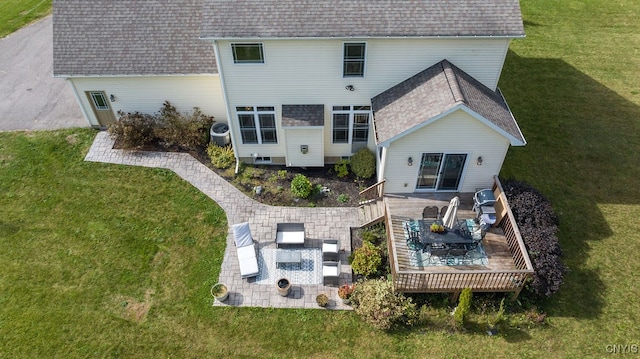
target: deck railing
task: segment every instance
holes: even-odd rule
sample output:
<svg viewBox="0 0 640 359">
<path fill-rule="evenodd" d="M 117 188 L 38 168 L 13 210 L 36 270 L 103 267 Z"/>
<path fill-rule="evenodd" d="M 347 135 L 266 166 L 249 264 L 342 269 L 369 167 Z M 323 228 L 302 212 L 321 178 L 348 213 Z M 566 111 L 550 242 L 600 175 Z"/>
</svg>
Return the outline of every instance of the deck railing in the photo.
<svg viewBox="0 0 640 359">
<path fill-rule="evenodd" d="M 463 269 L 455 272 L 447 271 L 437 272 L 439 271 L 400 270 L 396 260 L 396 249 L 392 226 L 391 214 L 387 207 L 385 219 L 387 230 L 390 263 L 396 289 L 401 292 L 452 292 L 454 296 L 465 288 L 470 288 L 474 291 L 483 292 L 514 292 L 512 299 L 516 299 L 528 278 L 533 274 L 533 268 L 525 246 L 499 180 L 496 176 L 493 188 L 496 199 L 496 214 L 498 226 L 502 228 L 516 269 L 489 270 Z"/>
<path fill-rule="evenodd" d="M 378 199 L 382 197 L 384 193 L 384 187 L 385 179 L 367 188 L 359 193 L 360 199 L 360 204 L 368 203 Z"/>
</svg>

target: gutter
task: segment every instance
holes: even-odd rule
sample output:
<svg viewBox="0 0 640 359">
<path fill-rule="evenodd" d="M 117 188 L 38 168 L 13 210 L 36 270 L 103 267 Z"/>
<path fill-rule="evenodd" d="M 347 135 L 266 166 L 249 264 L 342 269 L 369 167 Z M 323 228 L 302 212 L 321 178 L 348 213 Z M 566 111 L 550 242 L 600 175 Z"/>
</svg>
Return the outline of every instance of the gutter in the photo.
<svg viewBox="0 0 640 359">
<path fill-rule="evenodd" d="M 210 76 L 219 76 L 219 73 L 209 73 L 193 74 L 189 74 L 183 73 L 185 74 L 119 74 L 100 74 L 82 75 L 74 74 L 76 75 L 68 74 L 54 74 L 53 77 L 56 78 L 109 78 L 132 77 L 164 77 L 187 76 L 203 77 Z"/>
<path fill-rule="evenodd" d="M 200 40 L 215 41 L 223 40 L 226 41 L 240 41 L 263 40 L 335 40 L 366 39 L 518 39 L 525 38 L 527 35 L 517 35 L 512 35 L 427 35 L 411 36 L 407 35 L 401 36 L 396 35 L 392 36 L 372 36 L 368 35 L 358 36 L 354 35 L 348 36 L 272 36 L 263 37 L 259 36 L 228 37 L 222 36 L 206 35 L 200 36 Z"/>
</svg>

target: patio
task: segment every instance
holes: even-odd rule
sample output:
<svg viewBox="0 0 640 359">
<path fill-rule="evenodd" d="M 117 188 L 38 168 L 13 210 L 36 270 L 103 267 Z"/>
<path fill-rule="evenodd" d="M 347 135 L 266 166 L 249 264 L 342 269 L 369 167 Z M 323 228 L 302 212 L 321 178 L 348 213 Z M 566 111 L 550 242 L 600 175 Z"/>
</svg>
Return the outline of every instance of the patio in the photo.
<svg viewBox="0 0 640 359">
<path fill-rule="evenodd" d="M 268 206 L 255 201 L 245 195 L 197 160 L 187 153 L 144 152 L 113 149 L 113 142 L 106 132 L 99 132 L 85 158 L 88 161 L 169 169 L 204 193 L 224 209 L 229 225 L 249 221 L 253 236 L 257 242 L 258 263 L 270 273 L 257 278 L 242 279 L 232 233 L 229 227 L 225 252 L 219 277 L 216 281 L 228 285 L 229 297 L 222 304 L 212 299 L 213 305 L 294 308 L 320 308 L 316 302 L 316 294 L 326 293 L 330 299 L 327 309 L 340 309 L 351 310 L 349 306 L 343 304 L 337 294 L 337 287 L 324 286 L 323 284 L 304 284 L 301 278 L 298 283 L 294 272 L 274 272 L 270 268 L 272 262 L 275 267 L 275 256 L 272 261 L 269 252 L 275 250 L 276 224 L 283 222 L 297 222 L 305 224 L 306 236 L 304 247 L 310 254 L 315 250 L 320 251 L 323 239 L 338 239 L 340 244 L 339 258 L 341 263 L 341 272 L 339 278 L 339 284 L 351 282 L 351 268 L 348 264 L 347 259 L 351 252 L 350 227 L 358 227 L 357 208 L 309 208 Z M 288 297 L 282 297 L 278 294 L 275 282 L 281 273 L 291 274 L 292 289 Z M 314 264 L 314 271 L 321 270 L 318 266 Z"/>
</svg>

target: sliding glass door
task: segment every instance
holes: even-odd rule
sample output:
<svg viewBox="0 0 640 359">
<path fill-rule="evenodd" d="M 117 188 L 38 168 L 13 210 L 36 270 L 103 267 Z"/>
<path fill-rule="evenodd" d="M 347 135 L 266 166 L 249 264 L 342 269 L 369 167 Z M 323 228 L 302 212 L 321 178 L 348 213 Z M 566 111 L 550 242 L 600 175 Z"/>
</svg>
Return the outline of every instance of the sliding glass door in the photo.
<svg viewBox="0 0 640 359">
<path fill-rule="evenodd" d="M 421 159 L 416 188 L 419 191 L 427 190 L 448 191 L 457 191 L 461 181 L 467 156 L 466 154 L 423 153 Z"/>
</svg>

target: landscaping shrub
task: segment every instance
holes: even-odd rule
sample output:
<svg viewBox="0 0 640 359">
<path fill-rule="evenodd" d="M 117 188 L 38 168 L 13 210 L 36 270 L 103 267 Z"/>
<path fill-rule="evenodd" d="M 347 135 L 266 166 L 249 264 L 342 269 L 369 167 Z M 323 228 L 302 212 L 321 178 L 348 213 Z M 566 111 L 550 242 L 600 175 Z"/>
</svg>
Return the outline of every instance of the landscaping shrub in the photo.
<svg viewBox="0 0 640 359">
<path fill-rule="evenodd" d="M 108 126 L 108 132 L 113 139 L 123 148 L 132 149 L 136 149 L 151 145 L 155 142 L 156 138 L 154 131 L 156 124 L 156 119 L 153 115 L 142 114 L 138 112 L 130 113 L 125 113 L 118 111 L 119 119 Z"/>
<path fill-rule="evenodd" d="M 466 288 L 462 290 L 460 296 L 459 301 L 454 313 L 454 319 L 456 323 L 461 328 L 464 324 L 465 319 L 469 312 L 471 307 L 472 296 L 472 292 L 470 288 Z"/>
<path fill-rule="evenodd" d="M 339 194 L 337 197 L 337 201 L 341 203 L 344 203 L 348 201 L 349 200 L 349 196 L 345 194 Z"/>
<path fill-rule="evenodd" d="M 377 329 L 386 330 L 390 329 L 395 325 L 413 325 L 418 319 L 419 313 L 415 305 L 410 298 L 405 297 L 402 293 L 396 292 L 391 281 L 382 278 L 360 282 L 356 286 L 350 298 L 355 311 L 363 320 Z"/>
<path fill-rule="evenodd" d="M 557 236 L 557 229 L 558 220 L 548 200 L 538 191 L 526 183 L 512 180 L 504 181 L 503 187 L 531 260 L 534 271 L 533 280 L 526 284 L 522 294 L 532 297 L 532 299 L 548 297 L 559 290 L 562 284 L 566 268 L 561 261 L 562 251 Z"/>
<path fill-rule="evenodd" d="M 291 191 L 296 197 L 305 199 L 312 193 L 313 187 L 309 179 L 305 175 L 301 174 L 297 174 L 291 182 Z"/>
<path fill-rule="evenodd" d="M 354 154 L 351 158 L 350 162 L 350 166 L 352 171 L 357 177 L 366 179 L 371 177 L 375 174 L 376 168 L 376 161 L 375 156 L 373 152 L 366 148 L 362 148 Z"/>
<path fill-rule="evenodd" d="M 214 144 L 209 144 L 207 148 L 207 152 L 213 166 L 220 169 L 225 169 L 231 167 L 235 163 L 235 159 L 233 149 L 229 146 L 222 147 Z"/>
<path fill-rule="evenodd" d="M 344 178 L 348 176 L 349 172 L 348 168 L 349 162 L 349 160 L 343 159 L 342 159 L 334 165 L 334 169 L 336 173 L 336 175 L 340 178 Z"/>
<path fill-rule="evenodd" d="M 186 113 L 182 114 L 177 111 L 175 107 L 170 104 L 169 101 L 165 101 L 160 112 L 160 125 L 156 129 L 157 137 L 161 139 L 166 147 L 177 147 L 182 150 L 196 150 L 207 143 L 209 130 L 214 121 L 212 116 L 204 115 L 198 107 L 194 107 L 192 113 Z"/>
<path fill-rule="evenodd" d="M 372 243 L 373 244 L 381 244 L 386 238 L 386 229 L 384 224 L 381 223 L 362 229 L 361 236 L 363 241 Z"/>
<path fill-rule="evenodd" d="M 204 148 L 207 142 L 209 129 L 213 122 L 213 117 L 205 115 L 196 106 L 191 113 L 180 114 L 169 102 L 165 101 L 159 113 L 152 115 L 147 114 L 118 112 L 119 119 L 109 126 L 109 133 L 118 143 L 121 148 L 134 149 L 156 144 L 166 148 L 175 148 L 185 151 L 194 151 Z"/>
<path fill-rule="evenodd" d="M 367 277 L 377 273 L 382 263 L 382 258 L 380 250 L 372 243 L 364 241 L 361 247 L 355 250 L 352 257 L 353 259 L 351 263 L 352 269 L 356 274 L 360 274 Z"/>
</svg>

